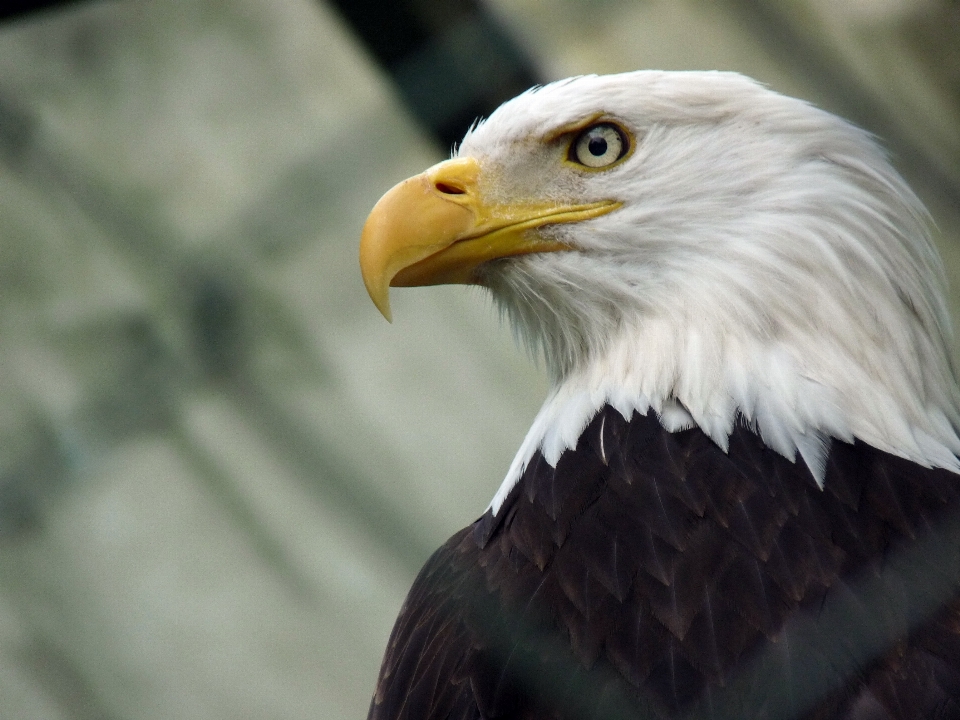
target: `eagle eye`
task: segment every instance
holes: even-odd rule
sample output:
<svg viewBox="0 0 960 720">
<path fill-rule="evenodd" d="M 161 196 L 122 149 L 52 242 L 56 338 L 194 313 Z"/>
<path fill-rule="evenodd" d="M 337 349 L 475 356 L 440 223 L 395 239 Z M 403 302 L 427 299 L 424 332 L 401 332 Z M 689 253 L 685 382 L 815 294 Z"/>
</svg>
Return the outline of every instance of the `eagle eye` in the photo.
<svg viewBox="0 0 960 720">
<path fill-rule="evenodd" d="M 605 122 L 593 125 L 582 131 L 574 140 L 570 147 L 569 160 L 590 168 L 603 168 L 611 165 L 626 155 L 629 148 L 629 142 L 625 133 L 617 125 Z"/>
</svg>

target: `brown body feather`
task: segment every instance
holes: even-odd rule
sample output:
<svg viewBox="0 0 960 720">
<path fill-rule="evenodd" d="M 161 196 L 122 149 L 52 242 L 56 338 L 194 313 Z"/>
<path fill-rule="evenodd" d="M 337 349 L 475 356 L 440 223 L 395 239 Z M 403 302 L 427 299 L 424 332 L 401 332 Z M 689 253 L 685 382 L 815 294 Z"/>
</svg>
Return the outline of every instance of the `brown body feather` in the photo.
<svg viewBox="0 0 960 720">
<path fill-rule="evenodd" d="M 537 454 L 497 515 L 487 514 L 449 540 L 427 563 L 409 594 L 389 642 L 369 716 L 371 720 L 432 720 L 620 718 L 958 718 L 960 709 L 960 477 L 948 471 L 925 468 L 862 444 L 833 441 L 822 491 L 802 463 L 792 463 L 767 448 L 747 427 L 735 428 L 726 454 L 698 429 L 667 433 L 652 414 L 625 419 L 608 406 L 588 425 L 575 449 L 565 452 L 554 470 Z"/>
</svg>

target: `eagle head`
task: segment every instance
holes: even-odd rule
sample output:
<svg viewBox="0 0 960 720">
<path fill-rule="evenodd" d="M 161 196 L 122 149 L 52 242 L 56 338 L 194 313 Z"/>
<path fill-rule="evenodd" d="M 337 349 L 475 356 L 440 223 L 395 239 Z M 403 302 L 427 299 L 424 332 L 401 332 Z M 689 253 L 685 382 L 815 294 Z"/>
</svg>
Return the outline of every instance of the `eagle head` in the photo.
<svg viewBox="0 0 960 720">
<path fill-rule="evenodd" d="M 364 281 L 375 304 L 389 317 L 388 287 L 463 282 L 487 287 L 525 345 L 543 358 L 554 385 L 493 503 L 494 512 L 538 448 L 553 465 L 606 403 L 628 417 L 653 408 L 668 431 L 698 426 L 724 449 L 736 422 L 747 424 L 774 450 L 794 461 L 798 455 L 820 483 L 831 439 L 861 441 L 921 464 L 958 470 L 960 399 L 949 356 L 950 334 L 942 266 L 931 240 L 925 210 L 868 133 L 801 100 L 785 97 L 733 72 L 644 72 L 578 77 L 535 88 L 508 102 L 469 131 L 453 157 L 394 187 L 378 202 L 363 229 L 360 253 Z"/>
</svg>

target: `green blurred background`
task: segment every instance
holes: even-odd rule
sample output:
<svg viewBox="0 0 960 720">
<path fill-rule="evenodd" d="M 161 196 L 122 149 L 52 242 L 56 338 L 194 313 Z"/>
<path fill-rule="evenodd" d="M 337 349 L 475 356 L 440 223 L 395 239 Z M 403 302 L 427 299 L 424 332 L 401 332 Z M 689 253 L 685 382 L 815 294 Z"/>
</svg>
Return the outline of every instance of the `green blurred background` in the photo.
<svg viewBox="0 0 960 720">
<path fill-rule="evenodd" d="M 386 188 L 445 157 L 465 118 L 530 81 L 641 68 L 738 70 L 856 121 L 883 137 L 898 166 L 932 210 L 953 290 L 954 316 L 960 292 L 960 3 L 955 0 L 491 0 L 330 3 L 319 0 L 96 0 L 9 17 L 0 26 L 0 719 L 364 718 L 388 634 L 412 577 L 432 549 L 485 510 L 547 389 L 542 373 L 517 350 L 481 291 L 457 287 L 394 291 L 394 323 L 388 326 L 365 296 L 356 261 L 359 232 L 368 211 Z M 397 36 L 417 40 L 406 51 L 389 53 Z M 408 27 L 389 14 L 408 7 Z"/>
</svg>

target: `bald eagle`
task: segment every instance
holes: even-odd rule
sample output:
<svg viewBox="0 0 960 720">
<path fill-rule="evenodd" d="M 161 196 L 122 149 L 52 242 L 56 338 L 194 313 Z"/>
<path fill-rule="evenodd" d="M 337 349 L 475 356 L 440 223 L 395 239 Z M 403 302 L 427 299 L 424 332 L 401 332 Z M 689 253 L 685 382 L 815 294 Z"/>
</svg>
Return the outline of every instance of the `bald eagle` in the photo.
<svg viewBox="0 0 960 720">
<path fill-rule="evenodd" d="M 730 72 L 646 72 L 577 77 L 527 91 L 469 130 L 453 157 L 395 186 L 376 204 L 363 229 L 359 259 L 368 294 L 389 320 L 389 287 L 449 283 L 476 284 L 487 288 L 525 345 L 544 360 L 553 387 L 485 514 L 435 552 L 417 577 L 391 635 L 368 717 L 374 720 L 633 718 L 960 718 L 960 396 L 948 352 L 951 337 L 941 264 L 929 235 L 927 213 L 869 134 L 826 112 Z"/>
</svg>

